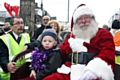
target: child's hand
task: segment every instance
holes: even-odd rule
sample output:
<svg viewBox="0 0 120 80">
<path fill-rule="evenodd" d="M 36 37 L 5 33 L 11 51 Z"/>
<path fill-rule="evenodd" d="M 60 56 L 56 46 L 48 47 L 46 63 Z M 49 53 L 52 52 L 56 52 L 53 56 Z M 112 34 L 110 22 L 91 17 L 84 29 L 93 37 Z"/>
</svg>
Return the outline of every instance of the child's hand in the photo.
<svg viewBox="0 0 120 80">
<path fill-rule="evenodd" d="M 33 70 L 32 69 L 30 76 L 32 78 L 36 79 L 36 72 Z"/>
</svg>

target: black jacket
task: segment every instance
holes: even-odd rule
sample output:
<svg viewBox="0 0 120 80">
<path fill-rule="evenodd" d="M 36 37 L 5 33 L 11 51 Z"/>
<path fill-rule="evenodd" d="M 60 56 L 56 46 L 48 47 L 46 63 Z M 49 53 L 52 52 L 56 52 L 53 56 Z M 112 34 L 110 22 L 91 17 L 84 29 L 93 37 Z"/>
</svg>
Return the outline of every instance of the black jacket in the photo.
<svg viewBox="0 0 120 80">
<path fill-rule="evenodd" d="M 36 39 L 37 39 L 40 34 L 42 33 L 45 28 L 45 25 L 41 24 L 41 27 L 37 28 L 35 32 L 34 33 L 33 38 Z"/>
<path fill-rule="evenodd" d="M 55 72 L 56 72 L 57 68 L 61 66 L 62 62 L 61 54 L 61 50 L 59 49 L 55 49 L 55 52 L 53 52 L 49 53 L 47 57 L 43 62 L 44 65 L 45 63 L 46 67 L 44 69 L 37 73 L 36 74 L 36 80 L 41 80 L 47 76 Z M 33 68 L 32 67 L 32 69 L 33 69 Z"/>
</svg>

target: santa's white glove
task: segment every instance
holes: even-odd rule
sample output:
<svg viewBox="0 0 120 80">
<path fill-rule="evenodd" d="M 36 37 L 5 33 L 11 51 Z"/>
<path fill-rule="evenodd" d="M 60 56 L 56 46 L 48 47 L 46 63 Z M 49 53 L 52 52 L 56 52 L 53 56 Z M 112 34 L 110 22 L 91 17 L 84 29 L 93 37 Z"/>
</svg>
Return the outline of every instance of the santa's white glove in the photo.
<svg viewBox="0 0 120 80">
<path fill-rule="evenodd" d="M 76 38 L 78 39 L 71 38 L 69 39 L 68 40 L 68 41 L 73 52 L 78 51 L 78 52 L 85 51 L 86 53 L 87 49 L 83 44 L 84 40 L 80 39 Z"/>
<path fill-rule="evenodd" d="M 79 79 L 82 80 L 96 80 L 97 78 L 97 76 L 93 73 L 89 71 L 88 71 Z"/>
</svg>

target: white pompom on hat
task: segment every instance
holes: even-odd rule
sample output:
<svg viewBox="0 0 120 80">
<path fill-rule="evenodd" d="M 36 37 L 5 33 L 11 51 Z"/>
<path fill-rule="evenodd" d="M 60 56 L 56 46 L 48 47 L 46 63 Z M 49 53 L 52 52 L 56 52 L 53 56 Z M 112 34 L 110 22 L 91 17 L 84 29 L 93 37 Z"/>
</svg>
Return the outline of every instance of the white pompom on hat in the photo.
<svg viewBox="0 0 120 80">
<path fill-rule="evenodd" d="M 71 22 L 71 30 L 72 32 L 73 24 L 77 22 L 75 21 L 81 16 L 86 14 L 87 15 L 94 16 L 94 14 L 92 10 L 93 9 L 91 9 L 87 6 L 85 4 L 81 4 L 74 10 L 73 15 Z"/>
</svg>

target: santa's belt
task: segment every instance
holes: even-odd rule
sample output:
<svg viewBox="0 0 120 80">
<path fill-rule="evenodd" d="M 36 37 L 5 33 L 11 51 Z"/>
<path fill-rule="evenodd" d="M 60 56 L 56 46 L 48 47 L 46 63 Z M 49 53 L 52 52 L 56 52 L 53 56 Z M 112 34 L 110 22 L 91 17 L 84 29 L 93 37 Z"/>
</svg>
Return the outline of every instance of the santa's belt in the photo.
<svg viewBox="0 0 120 80">
<path fill-rule="evenodd" d="M 89 52 L 74 52 L 72 53 L 71 54 L 71 60 L 72 64 L 86 64 L 91 60 L 97 55 L 97 53 Z"/>
</svg>

